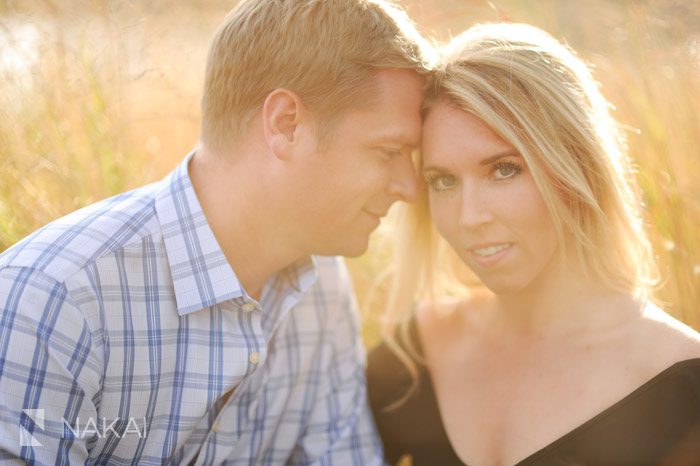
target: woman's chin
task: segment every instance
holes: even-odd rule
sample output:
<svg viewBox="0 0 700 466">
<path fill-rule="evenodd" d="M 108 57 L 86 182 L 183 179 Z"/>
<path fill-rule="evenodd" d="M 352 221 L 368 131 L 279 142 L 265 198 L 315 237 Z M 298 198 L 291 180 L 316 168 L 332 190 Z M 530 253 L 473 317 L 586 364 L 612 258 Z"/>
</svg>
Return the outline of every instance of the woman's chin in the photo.
<svg viewBox="0 0 700 466">
<path fill-rule="evenodd" d="M 523 292 L 527 287 L 528 283 L 525 283 L 521 280 L 517 280 L 512 277 L 479 277 L 485 287 L 496 295 L 509 296 L 516 295 Z"/>
</svg>

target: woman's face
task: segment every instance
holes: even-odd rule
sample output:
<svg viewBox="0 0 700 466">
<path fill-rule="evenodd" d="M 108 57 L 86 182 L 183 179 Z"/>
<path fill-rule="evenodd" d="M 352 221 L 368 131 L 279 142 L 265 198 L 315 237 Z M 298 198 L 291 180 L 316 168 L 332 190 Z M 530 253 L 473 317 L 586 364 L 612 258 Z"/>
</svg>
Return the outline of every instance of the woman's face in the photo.
<svg viewBox="0 0 700 466">
<path fill-rule="evenodd" d="M 555 228 L 545 204 L 524 161 L 514 148 L 496 134 L 476 116 L 440 102 L 430 110 L 425 120 L 422 144 L 423 168 L 422 173 L 428 184 L 431 215 L 440 233 L 487 287 L 497 294 L 514 294 L 525 290 L 552 274 L 558 247 Z"/>
</svg>

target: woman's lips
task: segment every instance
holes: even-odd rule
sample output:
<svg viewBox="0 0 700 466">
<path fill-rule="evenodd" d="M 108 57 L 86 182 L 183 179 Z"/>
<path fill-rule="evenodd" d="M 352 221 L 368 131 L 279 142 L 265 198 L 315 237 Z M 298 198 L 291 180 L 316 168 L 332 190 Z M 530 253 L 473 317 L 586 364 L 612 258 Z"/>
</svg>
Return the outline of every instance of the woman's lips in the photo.
<svg viewBox="0 0 700 466">
<path fill-rule="evenodd" d="M 490 243 L 475 246 L 468 249 L 475 261 L 482 266 L 490 266 L 499 261 L 509 253 L 514 243 Z"/>
</svg>

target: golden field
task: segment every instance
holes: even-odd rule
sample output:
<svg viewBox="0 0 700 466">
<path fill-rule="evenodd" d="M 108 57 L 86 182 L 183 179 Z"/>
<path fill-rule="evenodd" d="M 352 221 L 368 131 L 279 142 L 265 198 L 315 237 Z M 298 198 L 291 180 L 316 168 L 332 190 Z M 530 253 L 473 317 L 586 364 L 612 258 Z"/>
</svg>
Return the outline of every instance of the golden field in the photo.
<svg viewBox="0 0 700 466">
<path fill-rule="evenodd" d="M 198 103 L 209 37 L 234 3 L 217 0 L 157 1 L 150 2 L 94 0 L 86 3 L 75 0 L 0 1 L 0 251 L 51 220 L 77 208 L 110 195 L 163 177 L 196 143 L 198 135 Z M 615 116 L 628 130 L 629 144 L 643 191 L 649 232 L 665 279 L 656 296 L 668 311 L 700 330 L 700 234 L 700 136 L 700 3 L 691 1 L 571 0 L 514 1 L 417 0 L 403 2 L 423 33 L 442 40 L 478 21 L 510 20 L 535 24 L 570 44 L 591 65 L 609 100 L 615 105 Z M 349 261 L 365 313 L 366 340 L 376 342 L 376 319 L 381 306 L 367 300 L 368 290 L 390 261 L 391 227 L 384 224 L 374 237 L 366 255 Z"/>
</svg>

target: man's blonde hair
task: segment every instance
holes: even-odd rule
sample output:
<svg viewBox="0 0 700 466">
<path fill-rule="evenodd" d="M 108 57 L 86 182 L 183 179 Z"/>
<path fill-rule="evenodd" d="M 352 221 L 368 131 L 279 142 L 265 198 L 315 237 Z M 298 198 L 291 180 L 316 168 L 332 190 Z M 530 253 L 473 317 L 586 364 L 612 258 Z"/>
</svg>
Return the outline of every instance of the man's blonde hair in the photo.
<svg viewBox="0 0 700 466">
<path fill-rule="evenodd" d="M 655 262 L 642 220 L 640 195 L 623 135 L 610 113 L 610 105 L 600 91 L 588 67 L 568 48 L 540 29 L 524 24 L 499 23 L 474 26 L 455 38 L 443 48 L 426 104 L 426 113 L 437 103 L 446 103 L 478 117 L 504 140 L 513 145 L 525 161 L 555 225 L 561 252 L 579 262 L 587 276 L 615 290 L 645 298 L 649 296 L 657 277 Z M 429 216 L 427 195 L 424 191 L 421 201 L 405 209 L 397 254 L 396 274 L 383 332 L 390 345 L 413 374 L 417 374 L 415 365 L 394 338 L 398 329 L 406 342 L 408 322 L 416 302 L 431 297 L 464 290 L 456 273 L 463 264 L 456 264 L 455 255 L 438 236 Z"/>
<path fill-rule="evenodd" d="M 260 110 L 267 95 L 276 88 L 283 88 L 296 92 L 307 106 L 318 113 L 326 126 L 342 111 L 355 106 L 367 105 L 371 98 L 371 76 L 376 70 L 384 68 L 410 69 L 422 74 L 429 70 L 427 46 L 404 11 L 383 0 L 243 0 L 232 11 L 215 35 L 209 52 L 202 103 L 202 141 L 211 148 L 225 152 L 245 131 L 252 117 Z"/>
</svg>

